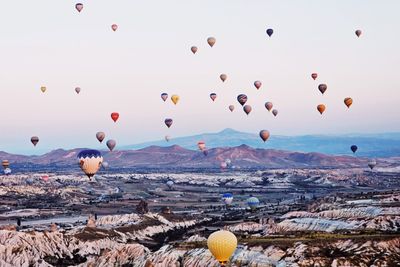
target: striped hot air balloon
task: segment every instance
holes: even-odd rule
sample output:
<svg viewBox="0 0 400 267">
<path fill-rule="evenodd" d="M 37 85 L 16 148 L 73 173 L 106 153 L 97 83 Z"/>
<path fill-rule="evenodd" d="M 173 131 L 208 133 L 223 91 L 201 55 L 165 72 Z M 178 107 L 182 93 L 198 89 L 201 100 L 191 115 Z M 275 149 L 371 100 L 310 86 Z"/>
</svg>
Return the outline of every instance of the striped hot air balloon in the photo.
<svg viewBox="0 0 400 267">
<path fill-rule="evenodd" d="M 96 150 L 82 150 L 77 156 L 79 163 L 80 167 L 85 174 L 87 175 L 90 180 L 95 175 L 102 165 L 103 159 L 103 158 L 100 151 Z"/>
</svg>

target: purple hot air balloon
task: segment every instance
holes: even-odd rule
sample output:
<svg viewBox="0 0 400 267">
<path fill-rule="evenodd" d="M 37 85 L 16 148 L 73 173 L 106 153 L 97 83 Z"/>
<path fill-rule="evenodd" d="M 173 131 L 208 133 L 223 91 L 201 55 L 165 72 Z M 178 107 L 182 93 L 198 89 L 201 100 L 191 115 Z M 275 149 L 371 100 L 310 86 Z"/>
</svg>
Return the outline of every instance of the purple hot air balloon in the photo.
<svg viewBox="0 0 400 267">
<path fill-rule="evenodd" d="M 173 122 L 174 121 L 170 118 L 166 118 L 168 119 L 164 119 L 166 120 L 164 121 L 167 127 L 170 128 Z"/>
<path fill-rule="evenodd" d="M 274 31 L 272 30 L 274 29 L 269 28 L 271 29 L 267 29 L 266 32 L 267 33 L 269 37 L 271 37 Z"/>
<path fill-rule="evenodd" d="M 238 95 L 237 99 L 239 103 L 243 106 L 247 101 L 247 96 L 245 94 L 242 94 Z"/>
</svg>

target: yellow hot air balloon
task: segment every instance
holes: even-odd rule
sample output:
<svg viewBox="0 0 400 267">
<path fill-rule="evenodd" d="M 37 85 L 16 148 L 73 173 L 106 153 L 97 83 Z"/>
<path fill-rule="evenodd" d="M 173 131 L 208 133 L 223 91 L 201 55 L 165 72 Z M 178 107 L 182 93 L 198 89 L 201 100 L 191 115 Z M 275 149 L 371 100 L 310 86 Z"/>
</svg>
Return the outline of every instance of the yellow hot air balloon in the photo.
<svg viewBox="0 0 400 267">
<path fill-rule="evenodd" d="M 172 102 L 176 105 L 177 104 L 179 100 L 179 96 L 177 95 L 172 95 L 171 98 Z"/>
<path fill-rule="evenodd" d="M 43 93 L 45 92 L 47 88 L 44 86 L 43 86 L 40 88 Z"/>
<path fill-rule="evenodd" d="M 208 248 L 217 261 L 219 261 L 222 266 L 224 266 L 236 249 L 237 245 L 237 240 L 236 236 L 232 233 L 228 231 L 224 230 L 220 230 L 211 234 L 208 238 L 207 243 Z"/>
</svg>

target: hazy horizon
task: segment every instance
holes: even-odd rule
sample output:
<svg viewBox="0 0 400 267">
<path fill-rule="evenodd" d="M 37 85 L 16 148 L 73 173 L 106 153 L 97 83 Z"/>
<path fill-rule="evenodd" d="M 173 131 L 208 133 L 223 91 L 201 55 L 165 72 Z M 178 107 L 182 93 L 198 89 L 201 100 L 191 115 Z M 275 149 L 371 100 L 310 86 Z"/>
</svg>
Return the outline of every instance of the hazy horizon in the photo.
<svg viewBox="0 0 400 267">
<path fill-rule="evenodd" d="M 57 148 L 100 147 L 95 137 L 96 131 L 104 131 L 107 137 L 117 141 L 117 146 L 128 145 L 163 139 L 166 134 L 175 137 L 218 131 L 229 128 L 257 134 L 261 129 L 268 129 L 272 135 L 294 136 L 315 134 L 330 135 L 344 134 L 400 132 L 400 106 L 396 104 L 400 98 L 398 73 L 400 38 L 395 34 L 400 21 L 397 15 L 400 5 L 399 1 L 387 1 L 383 4 L 375 1 L 299 1 L 293 2 L 232 0 L 229 4 L 207 0 L 200 3 L 194 1 L 144 2 L 122 1 L 115 3 L 103 0 L 86 0 L 81 14 L 74 9 L 75 1 L 58 2 L 44 0 L 21 3 L 8 1 L 3 4 L 3 10 L 0 48 L 3 52 L 1 67 L 0 89 L 3 100 L 0 107 L 3 119 L 1 124 L 0 151 L 28 154 L 40 154 Z M 253 110 L 249 116 L 245 115 L 235 98 L 240 93 L 247 94 Z M 163 92 L 180 95 L 180 101 L 175 107 L 169 99 L 164 103 L 159 96 Z M 265 101 L 272 101 L 280 113 L 274 118 L 264 107 Z M 322 117 L 316 110 L 316 105 L 326 103 L 327 109 Z M 353 97 L 354 103 L 348 110 L 343 103 L 344 97 Z M 208 46 L 206 40 L 210 35 L 218 39 L 213 49 Z M 327 83 L 328 89 L 323 96 L 317 89 L 319 83 Z M 115 124 L 110 117 L 110 112 L 120 112 L 120 120 Z M 34 148 L 29 139 L 35 135 L 41 137 L 38 146 Z M 164 118 L 174 118 L 174 123 L 169 130 L 164 124 Z M 253 86 L 254 80 L 261 80 L 264 84 L 258 91 Z M 223 72 L 229 76 L 224 84 L 218 77 Z M 219 96 L 213 103 L 208 96 L 214 91 Z M 274 28 L 274 33 L 270 39 L 265 32 L 267 28 Z M 200 49 L 194 56 L 190 51 L 192 44 Z M 316 71 L 320 76 L 314 82 L 309 75 Z M 116 33 L 110 29 L 113 23 L 120 25 Z M 364 33 L 358 39 L 354 33 L 357 28 Z M 229 104 L 234 104 L 236 108 L 232 114 L 228 109 Z M 78 96 L 73 89 L 78 86 L 83 89 Z M 46 94 L 40 91 L 41 86 L 47 86 Z"/>
</svg>

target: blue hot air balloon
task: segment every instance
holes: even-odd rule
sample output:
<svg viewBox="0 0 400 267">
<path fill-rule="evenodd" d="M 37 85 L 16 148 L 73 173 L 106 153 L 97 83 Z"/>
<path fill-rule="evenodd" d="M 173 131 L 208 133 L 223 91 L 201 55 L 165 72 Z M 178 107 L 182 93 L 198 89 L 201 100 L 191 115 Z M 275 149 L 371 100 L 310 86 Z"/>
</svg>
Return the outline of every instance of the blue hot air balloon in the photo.
<svg viewBox="0 0 400 267">
<path fill-rule="evenodd" d="M 227 205 L 231 205 L 233 201 L 233 194 L 231 193 L 224 193 L 222 197 L 222 201 Z"/>
<path fill-rule="evenodd" d="M 251 197 L 247 199 L 247 203 L 249 207 L 253 210 L 254 210 L 258 207 L 259 203 L 260 203 L 258 198 L 256 197 Z"/>
</svg>

